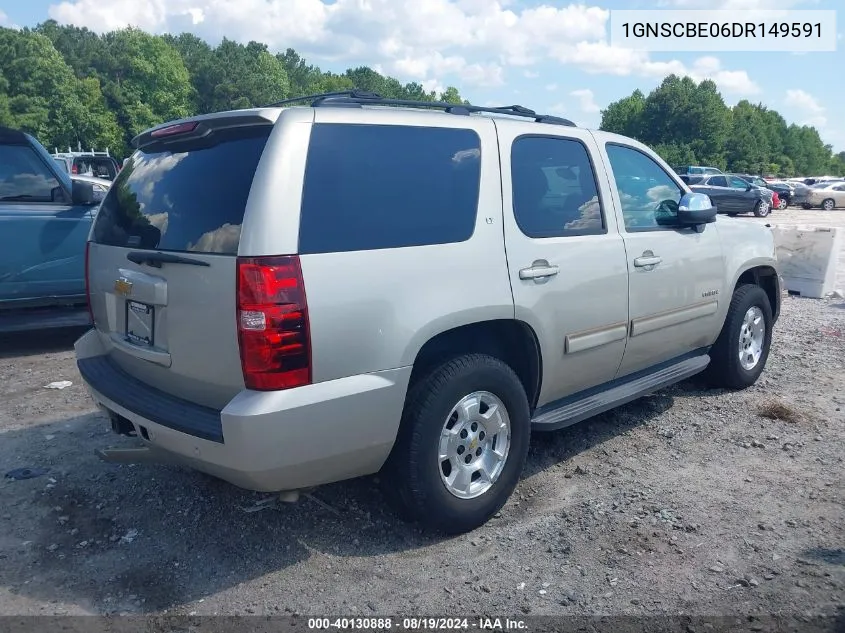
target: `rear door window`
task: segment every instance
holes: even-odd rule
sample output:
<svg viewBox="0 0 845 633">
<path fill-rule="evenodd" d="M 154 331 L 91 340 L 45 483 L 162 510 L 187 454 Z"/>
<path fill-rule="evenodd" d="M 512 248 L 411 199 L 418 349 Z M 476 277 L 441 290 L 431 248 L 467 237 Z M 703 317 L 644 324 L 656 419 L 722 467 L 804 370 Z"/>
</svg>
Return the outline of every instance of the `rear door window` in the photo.
<svg viewBox="0 0 845 633">
<path fill-rule="evenodd" d="M 110 180 L 113 180 L 117 174 L 117 170 L 114 162 L 111 158 L 105 157 L 82 157 L 73 159 L 78 170 L 74 173 Z"/>
<path fill-rule="evenodd" d="M 142 149 L 135 152 L 110 188 L 101 206 L 93 230 L 93 241 L 107 245 L 132 248 L 236 255 L 246 204 L 255 172 L 272 126 L 228 130 L 218 130 L 205 139 L 191 141 L 165 150 L 146 152 Z"/>
<path fill-rule="evenodd" d="M 527 237 L 544 238 L 578 235 L 599 234 L 605 232 L 604 220 L 593 168 L 586 147 L 578 140 L 553 137 L 524 136 L 515 140 L 511 150 L 511 173 L 514 217 L 520 229 Z"/>
<path fill-rule="evenodd" d="M 460 242 L 469 239 L 474 231 L 478 204 L 480 176 L 480 138 L 470 129 L 377 125 L 315 124 L 312 130 L 308 153 L 300 222 L 299 251 L 303 254 L 368 250 Z"/>
</svg>

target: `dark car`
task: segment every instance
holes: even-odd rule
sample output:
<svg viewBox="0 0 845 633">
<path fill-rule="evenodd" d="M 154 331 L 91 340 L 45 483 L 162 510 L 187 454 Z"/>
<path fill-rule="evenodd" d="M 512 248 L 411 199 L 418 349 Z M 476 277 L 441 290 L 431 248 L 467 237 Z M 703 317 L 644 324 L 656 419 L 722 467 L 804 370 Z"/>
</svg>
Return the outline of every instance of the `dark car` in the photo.
<svg viewBox="0 0 845 633">
<path fill-rule="evenodd" d="M 769 182 L 759 176 L 744 174 L 728 174 L 733 176 L 737 176 L 756 186 L 768 189 L 777 193 L 779 198 L 779 203 L 776 207 L 781 210 L 787 208 L 792 202 L 794 194 L 794 188 L 787 183 L 779 182 Z"/>
<path fill-rule="evenodd" d="M 769 189 L 756 186 L 737 176 L 729 175 L 712 175 L 708 176 L 681 176 L 693 191 L 708 195 L 717 207 L 718 213 L 733 216 L 753 212 L 756 217 L 767 217 L 771 211 L 773 202 L 774 192 Z"/>
</svg>

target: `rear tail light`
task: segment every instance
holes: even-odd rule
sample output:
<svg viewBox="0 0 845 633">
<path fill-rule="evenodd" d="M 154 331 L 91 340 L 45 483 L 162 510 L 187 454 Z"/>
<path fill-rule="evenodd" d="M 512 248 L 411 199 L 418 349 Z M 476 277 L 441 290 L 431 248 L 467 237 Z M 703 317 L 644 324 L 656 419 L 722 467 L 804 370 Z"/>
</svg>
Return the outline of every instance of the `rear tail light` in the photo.
<svg viewBox="0 0 845 633">
<path fill-rule="evenodd" d="M 78 174 L 78 166 L 75 164 L 73 164 L 71 168 L 71 173 L 76 174 Z"/>
<path fill-rule="evenodd" d="M 151 138 L 158 138 L 181 134 L 194 131 L 198 127 L 198 122 L 187 122 L 183 123 L 175 124 L 154 130 L 151 134 Z"/>
<path fill-rule="evenodd" d="M 86 302 L 90 320 L 93 325 L 94 323 L 94 316 L 91 304 L 90 287 L 91 286 L 90 279 L 89 260 L 90 262 L 90 242 L 86 242 L 84 266 L 86 295 Z"/>
<path fill-rule="evenodd" d="M 311 384 L 311 357 L 309 323 L 304 284 L 298 256 L 274 256 L 253 258 L 238 258 L 237 287 L 237 311 L 239 344 L 244 381 L 247 388 L 255 390 L 280 390 Z"/>
</svg>

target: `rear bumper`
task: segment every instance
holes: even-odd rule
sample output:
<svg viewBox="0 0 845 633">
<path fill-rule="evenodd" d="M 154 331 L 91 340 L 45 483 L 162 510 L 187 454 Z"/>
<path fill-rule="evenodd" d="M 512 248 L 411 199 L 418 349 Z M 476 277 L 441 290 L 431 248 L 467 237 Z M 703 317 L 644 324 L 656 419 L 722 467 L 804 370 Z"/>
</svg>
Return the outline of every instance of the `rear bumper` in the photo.
<svg viewBox="0 0 845 633">
<path fill-rule="evenodd" d="M 76 342 L 77 362 L 84 381 L 94 400 L 103 408 L 127 419 L 134 425 L 141 441 L 164 453 L 168 459 L 210 474 L 246 489 L 262 491 L 276 491 L 303 488 L 373 473 L 380 469 L 392 448 L 398 428 L 411 371 L 410 367 L 354 376 L 279 392 L 242 391 L 219 411 L 191 403 L 145 385 L 110 362 L 96 332 L 90 331 Z"/>
</svg>

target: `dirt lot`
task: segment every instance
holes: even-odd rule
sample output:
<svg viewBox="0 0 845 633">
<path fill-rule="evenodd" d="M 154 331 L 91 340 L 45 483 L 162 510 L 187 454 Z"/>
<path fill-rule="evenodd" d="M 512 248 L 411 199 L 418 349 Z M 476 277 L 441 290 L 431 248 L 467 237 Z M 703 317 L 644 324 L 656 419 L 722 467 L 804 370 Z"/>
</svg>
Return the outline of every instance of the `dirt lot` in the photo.
<svg viewBox="0 0 845 633">
<path fill-rule="evenodd" d="M 82 614 L 87 613 L 433 615 L 444 614 L 705 614 L 830 613 L 845 606 L 845 301 L 786 298 L 767 369 L 757 385 L 741 393 L 710 391 L 692 380 L 562 432 L 535 436 L 523 482 L 500 516 L 472 534 L 444 540 L 422 535 L 386 510 L 373 477 L 326 487 L 297 503 L 248 514 L 245 510 L 263 497 L 174 466 L 108 466 L 93 456 L 94 448 L 133 444 L 112 434 L 87 397 L 75 368 L 71 346 L 79 331 L 0 340 L 0 469 L 3 473 L 21 467 L 50 469 L 40 477 L 24 480 L 0 479 L 0 614 Z M 58 379 L 74 382 L 67 390 L 46 390 L 43 386 Z"/>
</svg>

